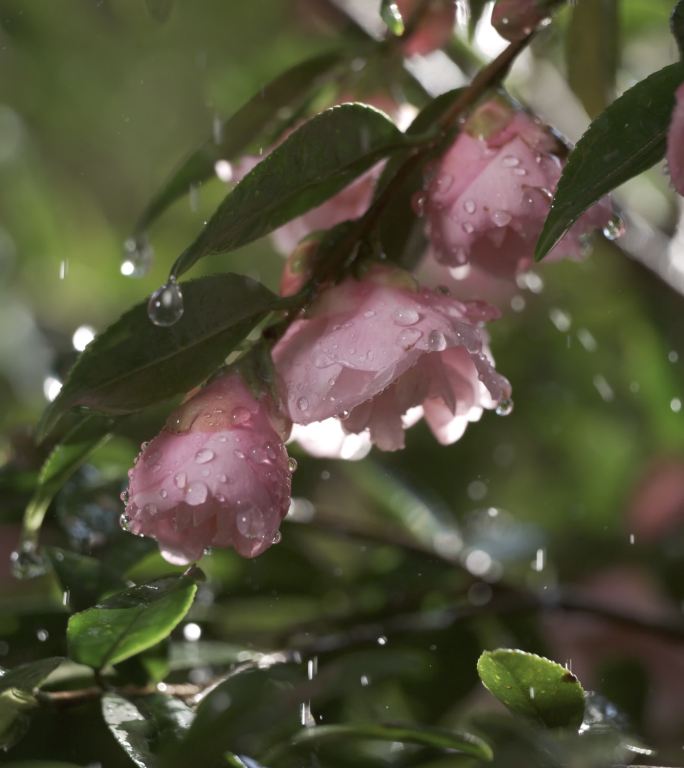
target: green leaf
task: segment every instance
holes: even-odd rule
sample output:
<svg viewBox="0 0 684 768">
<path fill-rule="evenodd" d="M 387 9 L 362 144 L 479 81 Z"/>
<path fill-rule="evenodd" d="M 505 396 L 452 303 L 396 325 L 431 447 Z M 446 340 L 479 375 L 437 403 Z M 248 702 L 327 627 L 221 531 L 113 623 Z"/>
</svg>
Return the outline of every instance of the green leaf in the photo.
<svg viewBox="0 0 684 768">
<path fill-rule="evenodd" d="M 477 736 L 466 732 L 459 732 L 446 729 L 426 726 L 362 723 L 322 726 L 302 729 L 290 738 L 289 744 L 296 747 L 314 745 L 321 741 L 361 739 L 408 743 L 436 749 L 455 751 L 484 760 L 490 761 L 493 757 L 492 750 L 486 742 Z"/>
<path fill-rule="evenodd" d="M 14 761 L 4 764 L 6 768 L 82 768 L 76 764 L 59 761 L 29 760 L 27 761 Z"/>
<path fill-rule="evenodd" d="M 68 592 L 68 603 L 71 608 L 77 610 L 82 610 L 92 605 L 106 592 L 122 590 L 126 585 L 125 581 L 120 574 L 97 559 L 59 548 L 46 548 L 46 553 L 63 589 Z"/>
<path fill-rule="evenodd" d="M 171 327 L 156 327 L 148 318 L 146 301 L 138 304 L 97 337 L 79 357 L 57 398 L 48 408 L 43 417 L 40 429 L 43 434 L 47 433 L 67 409 L 79 405 L 112 414 L 129 413 L 187 391 L 202 381 L 219 366 L 239 342 L 272 310 L 278 307 L 281 300 L 259 283 L 247 277 L 233 274 L 220 274 L 193 280 L 183 285 L 185 311 L 180 320 Z"/>
<path fill-rule="evenodd" d="M 62 658 L 53 657 L 22 665 L 11 670 L 4 670 L 0 676 L 0 748 L 8 749 L 22 738 L 29 726 L 31 711 L 36 708 L 37 703 L 33 693 L 62 662 Z"/>
<path fill-rule="evenodd" d="M 69 478 L 87 458 L 93 450 L 106 440 L 111 421 L 98 416 L 91 415 L 80 420 L 76 425 L 52 451 L 45 461 L 39 473 L 37 486 L 24 512 L 23 535 L 32 539 L 40 528 L 48 508 L 55 495 Z"/>
<path fill-rule="evenodd" d="M 405 28 L 404 20 L 395 0 L 382 0 L 381 4 L 380 13 L 382 19 L 391 33 L 396 36 L 400 36 L 404 34 Z"/>
<path fill-rule="evenodd" d="M 427 243 L 424 231 L 424 223 L 416 214 L 413 208 L 413 197 L 424 185 L 424 167 L 431 157 L 426 157 L 425 162 L 418 165 L 401 179 L 401 183 L 396 183 L 391 205 L 387 207 L 380 218 L 379 231 L 383 251 L 388 259 L 406 268 L 413 268 L 424 254 Z M 447 92 L 432 100 L 416 117 L 407 130 L 407 135 L 417 136 L 424 134 L 437 124 L 439 120 L 460 95 L 464 89 L 459 88 Z M 402 152 L 389 160 L 376 186 L 375 197 L 386 189 L 399 170 L 400 166 L 408 159 L 408 153 Z"/>
<path fill-rule="evenodd" d="M 536 247 L 536 259 L 542 259 L 586 209 L 616 187 L 649 168 L 664 157 L 666 146 L 666 137 L 674 104 L 674 91 L 684 79 L 684 64 L 675 63 L 656 72 L 627 91 L 594 120 L 571 154 L 560 179 L 550 211 Z"/>
<path fill-rule="evenodd" d="M 152 18 L 161 23 L 163 23 L 168 20 L 173 9 L 174 4 L 174 0 L 145 0 L 145 4 L 149 13 Z"/>
<path fill-rule="evenodd" d="M 568 81 L 572 89 L 579 98 L 588 114 L 593 118 L 605 108 L 613 96 L 619 56 L 618 31 L 619 22 L 618 13 L 618 0 L 578 0 L 573 8 L 570 22 L 567 29 L 566 50 Z"/>
<path fill-rule="evenodd" d="M 512 711 L 549 727 L 577 727 L 582 723 L 584 712 L 584 691 L 578 680 L 567 668 L 540 656 L 518 650 L 499 649 L 494 651 L 485 651 L 478 661 L 477 667 L 480 678 L 487 689 Z"/>
<path fill-rule="evenodd" d="M 266 235 L 285 223 L 322 203 L 342 189 L 382 158 L 411 143 L 386 115 L 372 107 L 360 104 L 344 104 L 324 111 L 304 124 L 260 162 L 226 197 L 198 237 L 178 259 L 171 272 L 180 276 L 202 257 L 208 254 L 233 250 Z"/>
<path fill-rule="evenodd" d="M 140 217 L 136 227 L 137 232 L 143 231 L 177 199 L 187 193 L 191 186 L 215 177 L 215 163 L 219 160 L 233 160 L 250 149 L 255 143 L 261 140 L 266 143 L 274 139 L 291 120 L 304 108 L 317 92 L 332 76 L 343 60 L 339 53 L 326 53 L 295 65 L 264 86 L 258 93 L 222 124 L 217 132 L 217 140 L 209 140 L 187 158 L 150 202 Z"/>
<path fill-rule="evenodd" d="M 672 12 L 670 23 L 672 33 L 676 40 L 680 56 L 680 58 L 684 58 L 684 0 L 679 0 L 675 6 Z"/>
<path fill-rule="evenodd" d="M 161 747 L 168 748 L 180 740 L 191 724 L 194 716 L 193 711 L 178 699 L 161 694 L 154 694 L 136 699 L 135 703 L 115 693 L 106 693 L 102 699 L 102 708 L 103 716 L 114 737 L 138 768 L 154 768 L 158 763 L 156 754 Z"/>
<path fill-rule="evenodd" d="M 196 583 L 188 576 L 164 578 L 126 590 L 110 597 L 94 607 L 73 615 L 68 621 L 67 636 L 70 657 L 75 661 L 97 669 L 122 661 L 155 645 L 167 637 L 183 618 L 191 606 L 196 592 Z"/>
</svg>

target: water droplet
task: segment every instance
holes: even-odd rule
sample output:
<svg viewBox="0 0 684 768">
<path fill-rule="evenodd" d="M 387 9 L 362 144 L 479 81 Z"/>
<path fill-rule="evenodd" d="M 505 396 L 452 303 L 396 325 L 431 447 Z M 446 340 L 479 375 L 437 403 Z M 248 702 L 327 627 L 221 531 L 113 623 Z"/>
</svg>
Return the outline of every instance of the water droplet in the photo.
<svg viewBox="0 0 684 768">
<path fill-rule="evenodd" d="M 511 214 L 509 212 L 501 210 L 495 210 L 492 214 L 492 220 L 497 227 L 502 227 L 507 226 L 511 222 L 512 218 Z"/>
<path fill-rule="evenodd" d="M 514 406 L 513 400 L 509 398 L 501 400 L 497 405 L 495 412 L 498 416 L 507 416 L 511 414 L 513 410 Z"/>
<path fill-rule="evenodd" d="M 198 481 L 189 483 L 185 495 L 186 502 L 191 506 L 197 506 L 204 503 L 208 494 L 208 489 L 205 483 Z"/>
<path fill-rule="evenodd" d="M 187 478 L 185 473 L 181 472 L 181 473 L 176 474 L 174 478 L 174 482 L 177 488 L 182 489 L 186 487 Z"/>
<path fill-rule="evenodd" d="M 196 453 L 195 458 L 195 463 L 200 464 L 204 464 L 210 462 L 214 459 L 215 455 L 213 451 L 208 449 L 202 449 Z"/>
<path fill-rule="evenodd" d="M 621 237 L 625 231 L 625 226 L 623 220 L 618 216 L 613 216 L 606 224 L 603 229 L 603 234 L 606 239 L 613 241 Z"/>
<path fill-rule="evenodd" d="M 520 159 L 513 155 L 507 155 L 503 157 L 502 164 L 506 167 L 514 168 L 520 164 Z"/>
<path fill-rule="evenodd" d="M 282 539 L 282 535 L 280 531 L 277 531 L 274 536 L 272 540 L 272 544 L 274 545 L 279 544 Z"/>
<path fill-rule="evenodd" d="M 241 406 L 237 406 L 232 410 L 231 415 L 231 421 L 233 425 L 237 425 L 246 424 L 251 418 L 251 412 L 245 407 Z"/>
<path fill-rule="evenodd" d="M 130 529 L 131 518 L 127 513 L 122 513 L 119 518 L 119 525 L 122 530 L 129 533 Z"/>
<path fill-rule="evenodd" d="M 419 217 L 423 217 L 425 212 L 426 196 L 423 190 L 419 190 L 413 194 L 411 199 L 411 203 L 414 213 Z"/>
<path fill-rule="evenodd" d="M 431 351 L 443 351 L 447 346 L 447 341 L 445 336 L 443 332 L 436 330 L 430 332 L 428 339 L 428 346 Z"/>
<path fill-rule="evenodd" d="M 18 549 L 12 552 L 10 556 L 10 570 L 13 577 L 20 580 L 36 578 L 44 575 L 47 571 L 47 565 L 44 559 L 37 551 L 35 543 L 31 541 L 26 541 L 21 544 Z"/>
<path fill-rule="evenodd" d="M 167 498 L 168 494 L 168 492 L 166 489 L 162 488 L 159 492 L 160 497 L 163 499 Z"/>
<path fill-rule="evenodd" d="M 288 467 L 288 472 L 293 473 L 296 471 L 298 464 L 297 460 L 293 457 L 289 457 L 287 463 Z"/>
<path fill-rule="evenodd" d="M 462 226 L 463 231 L 467 234 L 472 234 L 474 231 L 474 227 L 471 223 L 467 222 L 466 222 L 462 224 Z"/>
<path fill-rule="evenodd" d="M 308 410 L 309 406 L 309 402 L 307 398 L 305 397 L 300 397 L 297 401 L 297 407 L 300 411 L 304 411 Z"/>
<path fill-rule="evenodd" d="M 126 505 L 128 504 L 129 496 L 129 492 L 126 488 L 125 490 L 121 492 L 119 499 Z"/>
<path fill-rule="evenodd" d="M 143 277 L 148 273 L 152 263 L 154 254 L 153 248 L 150 244 L 146 235 L 140 235 L 126 239 L 124 243 L 124 257 L 120 267 L 121 274 L 125 276 L 136 277 Z"/>
<path fill-rule="evenodd" d="M 419 329 L 405 328 L 399 335 L 398 340 L 401 347 L 405 350 L 411 349 L 419 340 L 423 334 Z"/>
<path fill-rule="evenodd" d="M 368 310 L 364 312 L 364 317 L 366 318 L 370 318 L 375 316 L 376 314 L 376 312 L 372 310 Z"/>
<path fill-rule="evenodd" d="M 523 168 L 516 167 L 515 169 L 514 167 L 512 172 L 516 175 L 521 176 L 525 176 L 527 175 L 527 171 Z"/>
<path fill-rule="evenodd" d="M 152 294 L 148 303 L 148 314 L 149 318 L 155 326 L 166 327 L 173 325 L 182 317 L 184 309 L 182 292 L 180 287 L 176 282 L 174 278 L 170 278 L 168 282 Z"/>
<path fill-rule="evenodd" d="M 403 308 L 395 311 L 393 317 L 395 324 L 404 327 L 416 324 L 420 319 L 420 315 L 414 308 Z"/>
<path fill-rule="evenodd" d="M 243 536 L 250 539 L 258 539 L 263 538 L 265 526 L 263 513 L 260 510 L 249 503 L 242 505 L 244 507 L 238 510 L 236 517 L 236 526 L 239 533 Z"/>
<path fill-rule="evenodd" d="M 449 174 L 444 174 L 436 178 L 435 182 L 437 187 L 440 192 L 447 192 L 453 185 L 454 181 L 454 177 Z"/>
<path fill-rule="evenodd" d="M 348 419 L 350 415 L 350 411 L 346 409 L 344 409 L 336 415 L 339 420 L 344 420 Z"/>
<path fill-rule="evenodd" d="M 463 205 L 465 211 L 469 214 L 474 214 L 477 208 L 476 203 L 472 200 L 466 200 Z"/>
</svg>

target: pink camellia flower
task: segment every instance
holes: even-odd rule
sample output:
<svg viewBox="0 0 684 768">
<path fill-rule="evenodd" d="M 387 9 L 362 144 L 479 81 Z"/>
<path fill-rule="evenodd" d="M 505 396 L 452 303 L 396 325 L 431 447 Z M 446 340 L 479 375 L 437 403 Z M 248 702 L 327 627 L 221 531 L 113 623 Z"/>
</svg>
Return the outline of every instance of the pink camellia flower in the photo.
<svg viewBox="0 0 684 768">
<path fill-rule="evenodd" d="M 456 16 L 456 5 L 455 0 L 427 0 L 425 7 L 421 9 L 421 0 L 396 0 L 396 5 L 404 20 L 405 24 L 410 22 L 412 14 L 420 10 L 422 14 L 418 25 L 401 45 L 406 56 L 419 55 L 424 55 L 443 47 L 452 38 Z"/>
<path fill-rule="evenodd" d="M 304 318 L 296 320 L 273 350 L 274 362 L 287 392 L 287 411 L 295 424 L 309 424 L 337 416 L 347 433 L 369 432 L 372 442 L 383 450 L 396 450 L 404 446 L 404 429 L 423 415 L 438 440 L 446 445 L 461 437 L 469 421 L 478 419 L 483 409 L 501 405 L 502 412 L 509 409 L 510 384 L 494 370 L 480 324 L 499 315 L 496 309 L 479 302 L 463 303 L 440 292 L 421 289 L 409 273 L 397 268 L 375 265 L 359 280 L 350 278 L 322 293 Z"/>
<path fill-rule="evenodd" d="M 439 163 L 427 185 L 425 195 L 418 198 L 418 210 L 427 216 L 428 232 L 437 259 L 451 267 L 470 263 L 493 274 L 508 278 L 531 266 L 536 242 L 549 209 L 551 199 L 561 173 L 563 146 L 552 132 L 524 112 L 497 98 L 484 103 L 470 117 L 458 137 Z M 610 202 L 606 198 L 584 213 L 553 249 L 547 258 L 580 257 L 585 249 L 585 236 L 594 229 L 610 226 L 612 213 Z"/>
<path fill-rule="evenodd" d="M 510 41 L 519 39 L 529 34 L 542 22 L 548 18 L 550 14 L 551 0 L 498 0 L 492 12 L 491 23 L 501 36 Z"/>
<path fill-rule="evenodd" d="M 675 103 L 667 139 L 667 161 L 672 183 L 679 194 L 684 195 L 684 84 L 681 84 L 675 94 Z"/>
<path fill-rule="evenodd" d="M 289 423 L 278 414 L 269 395 L 255 396 L 238 373 L 230 372 L 215 379 L 185 402 L 170 416 L 166 426 L 152 441 L 144 445 L 131 471 L 123 526 L 133 534 L 155 537 L 165 558 L 173 563 L 186 563 L 199 559 L 206 547 L 232 547 L 242 556 L 251 558 L 260 554 L 277 539 L 279 526 L 289 507 L 291 481 L 288 456 L 282 441 L 289 431 Z"/>
</svg>

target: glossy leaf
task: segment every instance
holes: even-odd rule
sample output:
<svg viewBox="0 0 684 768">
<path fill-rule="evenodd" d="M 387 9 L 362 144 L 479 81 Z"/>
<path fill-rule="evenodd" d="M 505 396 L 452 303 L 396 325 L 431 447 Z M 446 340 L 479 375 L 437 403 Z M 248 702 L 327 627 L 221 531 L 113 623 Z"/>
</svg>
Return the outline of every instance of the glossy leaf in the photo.
<svg viewBox="0 0 684 768">
<path fill-rule="evenodd" d="M 121 575 L 96 558 L 58 548 L 47 548 L 46 553 L 49 559 L 62 587 L 68 595 L 68 605 L 74 610 L 82 610 L 92 605 L 106 592 L 121 590 L 127 585 Z"/>
<path fill-rule="evenodd" d="M 79 421 L 76 425 L 52 451 L 45 461 L 39 473 L 37 485 L 25 511 L 23 525 L 24 535 L 34 536 L 40 528 L 48 507 L 55 495 L 69 478 L 81 465 L 94 450 L 107 439 L 110 420 L 97 416 L 91 415 Z"/>
<path fill-rule="evenodd" d="M 153 325 L 148 318 L 146 301 L 138 304 L 97 337 L 79 357 L 57 398 L 48 408 L 41 423 L 41 431 L 45 435 L 67 409 L 79 405 L 110 414 L 129 413 L 187 391 L 198 384 L 217 368 L 237 344 L 272 310 L 278 307 L 280 300 L 261 284 L 247 277 L 233 274 L 220 274 L 193 280 L 183 285 L 185 312 L 175 325 L 163 328 Z"/>
<path fill-rule="evenodd" d="M 289 739 L 292 746 L 313 746 L 322 741 L 357 739 L 377 740 L 412 744 L 435 749 L 454 751 L 480 759 L 490 761 L 493 756 L 492 750 L 484 740 L 473 734 L 426 726 L 362 723 L 334 725 L 303 729 Z"/>
<path fill-rule="evenodd" d="M 103 716 L 114 737 L 138 768 L 154 768 L 158 763 L 156 754 L 161 747 L 169 748 L 180 739 L 190 726 L 194 716 L 192 710 L 179 700 L 173 697 L 161 694 L 150 695 L 131 701 L 116 693 L 110 692 L 102 697 L 102 708 Z"/>
<path fill-rule="evenodd" d="M 192 604 L 196 591 L 196 584 L 189 576 L 165 578 L 129 589 L 114 595 L 94 607 L 73 615 L 68 622 L 67 635 L 70 657 L 75 661 L 97 669 L 122 661 L 155 645 L 168 636 L 186 614 Z"/>
<path fill-rule="evenodd" d="M 143 231 L 177 199 L 187 193 L 192 185 L 201 183 L 215 176 L 215 165 L 218 160 L 234 160 L 261 140 L 265 143 L 272 141 L 282 129 L 309 101 L 330 78 L 343 59 L 338 53 L 326 53 L 295 65 L 268 83 L 253 97 L 228 119 L 221 124 L 214 139 L 209 140 L 186 159 L 147 206 L 136 226 L 136 231 Z"/>
<path fill-rule="evenodd" d="M 197 260 L 208 254 L 234 250 L 271 232 L 288 221 L 317 206 L 342 189 L 378 161 L 410 143 L 387 116 L 370 106 L 359 104 L 344 104 L 325 111 L 305 123 L 258 164 L 226 197 L 195 241 L 177 260 L 172 271 L 177 276 L 187 271 Z"/>
<path fill-rule="evenodd" d="M 7 749 L 13 745 L 22 738 L 29 726 L 31 711 L 38 705 L 33 693 L 62 662 L 62 658 L 55 657 L 44 659 L 34 662 L 21 665 L 13 669 L 3 671 L 0 677 L 0 748 Z"/>
<path fill-rule="evenodd" d="M 536 258 L 542 259 L 586 209 L 616 187 L 649 168 L 664 157 L 666 146 L 666 137 L 674 102 L 674 91 L 684 79 L 684 65 L 676 62 L 651 75 L 627 91 L 594 120 L 571 154 L 559 182 L 551 208 L 536 248 Z"/>
<path fill-rule="evenodd" d="M 512 711 L 549 727 L 577 727 L 582 723 L 584 712 L 584 691 L 576 677 L 566 668 L 546 658 L 518 650 L 499 649 L 484 652 L 478 661 L 478 673 L 485 687 L 497 698 Z"/>
<path fill-rule="evenodd" d="M 618 0 L 578 0 L 573 6 L 571 19 L 567 29 L 566 45 L 568 80 L 570 86 L 579 98 L 588 114 L 593 118 L 606 107 L 613 95 L 619 55 L 618 36 L 619 29 L 618 8 Z"/>
</svg>

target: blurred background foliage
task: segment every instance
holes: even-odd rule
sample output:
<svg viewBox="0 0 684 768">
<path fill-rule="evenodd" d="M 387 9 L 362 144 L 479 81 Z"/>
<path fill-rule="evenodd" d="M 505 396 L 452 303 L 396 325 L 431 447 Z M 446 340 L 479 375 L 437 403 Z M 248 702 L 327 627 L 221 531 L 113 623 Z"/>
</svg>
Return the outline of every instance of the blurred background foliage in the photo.
<svg viewBox="0 0 684 768">
<path fill-rule="evenodd" d="M 637 616 L 678 622 L 684 602 L 684 320 L 681 272 L 684 244 L 675 235 L 681 209 L 661 169 L 655 169 L 619 191 L 629 229 L 622 241 L 599 243 L 583 263 L 545 264 L 499 300 L 505 312 L 492 329 L 496 365 L 514 384 L 515 409 L 506 419 L 487 413 L 456 445 L 441 448 L 421 425 L 407 434 L 407 450 L 349 463 L 317 461 L 296 453 L 295 502 L 280 543 L 254 562 L 216 551 L 200 563 L 207 576 L 190 616 L 162 650 L 162 678 L 202 685 L 257 650 L 299 649 L 322 670 L 348 663 L 346 689 L 332 692 L 307 716 L 324 723 L 383 719 L 453 726 L 495 707 L 478 683 L 475 664 L 481 649 L 508 644 L 571 663 L 586 687 L 604 694 L 629 721 L 629 731 L 659 750 L 659 760 L 680 760 L 684 728 L 684 653 L 681 639 L 571 608 L 583 600 Z M 330 47 L 367 45 L 360 31 L 324 0 L 202 0 L 148 0 L 0 0 L 0 457 L 6 465 L 0 481 L 0 662 L 4 667 L 65 653 L 64 631 L 69 610 L 90 606 L 99 595 L 88 579 L 74 579 L 67 595 L 54 572 L 29 582 L 11 579 L 8 556 L 16 544 L 21 515 L 43 455 L 30 438 L 53 378 L 61 381 L 75 357 L 73 334 L 82 326 L 101 329 L 163 282 L 170 263 L 196 233 L 223 195 L 217 179 L 179 201 L 150 232 L 156 255 L 153 270 L 141 280 L 121 276 L 122 245 L 140 211 L 179 160 L 212 134 L 217 119 L 230 114 L 284 68 Z M 623 0 L 611 9 L 620 20 L 599 41 L 614 52 L 595 80 L 579 66 L 597 52 L 588 29 L 564 10 L 514 68 L 511 89 L 572 138 L 577 138 L 598 104 L 642 77 L 677 57 L 667 26 L 671 1 Z M 146 580 L 175 570 L 162 561 L 151 542 L 134 539 L 118 530 L 119 494 L 139 440 L 154 434 L 155 424 L 137 423 L 131 440 L 118 437 L 101 446 L 52 504 L 44 541 L 96 558 L 120 578 Z M 28 735 L 9 755 L 115 766 L 130 764 L 102 721 L 96 701 L 38 711 Z M 238 270 L 276 287 L 282 260 L 265 239 L 234 254 L 203 259 L 195 274 Z M 438 762 L 364 743 L 320 753 L 323 765 L 379 764 L 468 765 L 468 758 Z M 487 8 L 471 39 L 464 28 L 448 52 L 465 73 L 503 47 L 486 20 Z M 494 720 L 500 766 L 537 765 L 526 729 Z M 152 656 L 118 671 L 123 682 L 154 679 Z M 388 82 L 391 72 L 379 66 L 363 86 L 406 94 L 406 82 Z M 68 669 L 62 686 L 82 686 L 86 671 Z"/>
</svg>

